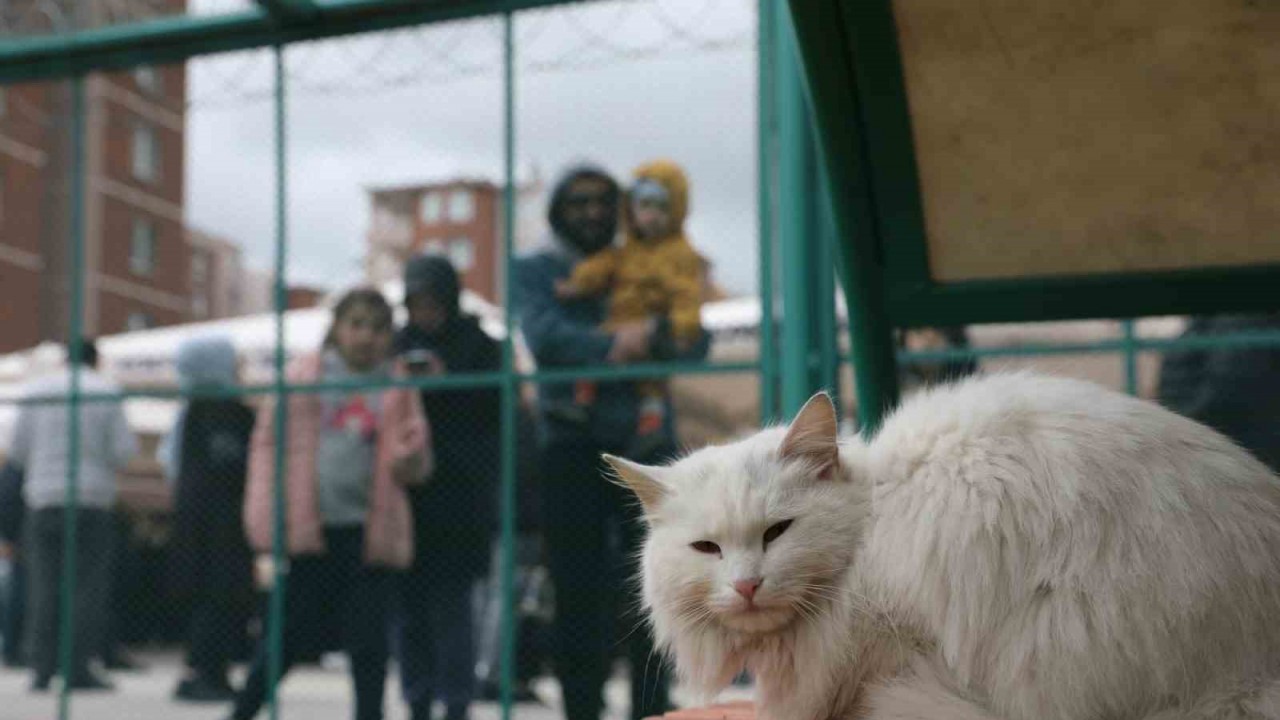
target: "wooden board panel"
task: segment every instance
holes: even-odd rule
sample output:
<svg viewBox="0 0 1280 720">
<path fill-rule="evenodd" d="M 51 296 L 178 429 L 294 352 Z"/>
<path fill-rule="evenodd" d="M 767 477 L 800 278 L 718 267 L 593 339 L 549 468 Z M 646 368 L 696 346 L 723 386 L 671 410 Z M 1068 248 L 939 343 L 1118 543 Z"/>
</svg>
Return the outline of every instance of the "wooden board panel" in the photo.
<svg viewBox="0 0 1280 720">
<path fill-rule="evenodd" d="M 926 220 L 930 273 L 938 281 L 1128 272 L 1280 263 L 1280 4 L 1264 0 L 1000 0 L 895 0 Z"/>
</svg>

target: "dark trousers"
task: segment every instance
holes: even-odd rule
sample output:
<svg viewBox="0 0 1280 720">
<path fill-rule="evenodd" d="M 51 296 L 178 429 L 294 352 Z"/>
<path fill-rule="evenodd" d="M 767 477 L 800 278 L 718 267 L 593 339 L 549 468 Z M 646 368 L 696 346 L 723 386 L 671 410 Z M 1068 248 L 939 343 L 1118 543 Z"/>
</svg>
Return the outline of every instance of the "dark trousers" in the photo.
<svg viewBox="0 0 1280 720">
<path fill-rule="evenodd" d="M 434 577 L 428 564 L 419 562 L 412 571 L 401 578 L 395 637 L 396 654 L 399 664 L 404 698 L 411 710 L 413 720 L 430 720 L 432 701 L 438 699 L 445 704 L 448 718 L 457 718 L 464 715 L 475 694 L 475 644 L 472 599 L 473 581 L 468 577 Z"/>
<path fill-rule="evenodd" d="M 203 594 L 195 599 L 193 604 L 188 639 L 187 665 L 198 675 L 216 682 L 225 682 L 229 666 L 240 640 L 244 636 L 247 615 L 242 603 L 220 594 Z"/>
<path fill-rule="evenodd" d="M 396 573 L 366 566 L 363 560 L 363 528 L 330 528 L 325 531 L 327 551 L 324 555 L 291 558 L 285 593 L 285 619 L 283 632 L 282 675 L 303 656 L 320 648 L 329 627 L 339 627 L 344 649 L 349 657 L 355 697 L 354 719 L 359 720 L 381 720 L 388 653 L 388 620 Z M 253 719 L 266 701 L 268 680 L 268 648 L 265 640 L 257 650 L 244 686 L 237 697 L 233 717 L 242 720 Z"/>
<path fill-rule="evenodd" d="M 52 677 L 57 670 L 59 632 L 60 588 L 66 549 L 64 545 L 64 511 L 60 508 L 37 509 L 27 516 L 23 547 L 28 565 L 28 656 L 36 677 Z M 109 510 L 81 509 L 77 512 L 76 585 L 73 606 L 74 631 L 72 664 L 69 673 L 72 680 L 87 673 L 89 658 L 97 654 L 102 645 L 104 625 L 108 612 L 111 571 L 110 559 L 115 545 L 115 518 Z"/>
<path fill-rule="evenodd" d="M 643 536 L 642 522 L 624 491 L 604 478 L 600 456 L 602 452 L 617 452 L 617 448 L 603 448 L 594 443 L 558 441 L 542 448 L 543 507 L 548 557 L 555 591 L 554 652 L 556 671 L 563 690 L 566 720 L 598 720 L 603 707 L 603 688 L 608 677 L 614 648 L 625 642 L 631 672 L 631 719 L 663 714 L 668 708 L 669 669 L 663 659 L 654 654 L 652 638 L 647 626 L 635 613 L 639 601 L 631 591 L 637 570 L 634 558 Z"/>
<path fill-rule="evenodd" d="M 5 611 L 2 634 L 4 644 L 3 659 L 6 664 L 15 665 L 24 661 L 26 656 L 22 649 L 25 624 L 27 583 L 26 578 L 26 561 L 19 555 L 15 555 L 11 565 L 10 584 L 8 590 L 8 596 L 5 600 Z"/>
</svg>

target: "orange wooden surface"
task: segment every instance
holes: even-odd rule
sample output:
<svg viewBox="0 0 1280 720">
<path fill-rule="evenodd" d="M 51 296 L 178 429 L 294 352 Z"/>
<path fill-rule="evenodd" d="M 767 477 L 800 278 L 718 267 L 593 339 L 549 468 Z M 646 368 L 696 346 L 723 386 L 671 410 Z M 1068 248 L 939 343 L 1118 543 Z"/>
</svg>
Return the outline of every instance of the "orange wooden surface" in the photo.
<svg viewBox="0 0 1280 720">
<path fill-rule="evenodd" d="M 747 701 L 741 701 L 698 708 L 691 708 L 678 710 L 666 713 L 662 718 L 649 718 L 645 720 L 700 720 L 754 720 L 755 716 L 754 703 Z"/>
</svg>

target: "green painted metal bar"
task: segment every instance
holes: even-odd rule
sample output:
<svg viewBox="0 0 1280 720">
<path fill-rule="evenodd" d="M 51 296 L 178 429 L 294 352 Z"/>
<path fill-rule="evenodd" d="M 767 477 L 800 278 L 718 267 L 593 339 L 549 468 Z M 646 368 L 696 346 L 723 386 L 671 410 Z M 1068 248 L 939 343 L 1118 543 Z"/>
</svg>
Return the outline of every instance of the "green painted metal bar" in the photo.
<svg viewBox="0 0 1280 720">
<path fill-rule="evenodd" d="M 274 426 L 273 527 L 272 540 L 273 580 L 267 629 L 268 637 L 268 667 L 267 700 L 271 720 L 278 720 L 280 712 L 278 691 L 283 668 L 283 650 L 288 574 L 285 477 L 287 470 L 288 404 L 286 390 L 285 314 L 288 306 L 286 278 L 287 268 L 287 183 L 286 72 L 284 47 L 278 45 L 273 48 L 275 83 L 274 118 L 276 205 L 274 299 L 276 318 L 275 327 Z"/>
<path fill-rule="evenodd" d="M 333 381 L 302 384 L 285 383 L 279 387 L 273 383 L 220 388 L 158 389 L 138 389 L 111 393 L 89 392 L 81 394 L 81 403 L 111 402 L 135 398 L 165 399 L 224 398 L 269 395 L 279 392 L 287 394 L 306 394 L 401 387 L 425 390 L 464 389 L 500 386 L 506 376 L 499 372 L 484 373 L 463 373 L 431 377 L 391 378 L 359 382 Z M 529 373 L 513 373 L 516 383 L 567 384 L 582 379 L 608 381 L 631 380 L 686 375 L 700 375 L 758 373 L 760 368 L 757 362 L 719 363 L 708 365 L 688 363 L 649 363 L 593 369 L 550 369 Z M 68 395 L 53 394 L 22 398 L 18 405 L 63 404 L 68 401 Z"/>
<path fill-rule="evenodd" d="M 311 17 L 318 13 L 320 8 L 310 0 L 255 0 L 256 4 L 264 9 L 272 16 L 282 21 L 296 20 Z"/>
<path fill-rule="evenodd" d="M 820 231 L 815 212 L 817 188 L 813 159 L 814 143 L 805 100 L 796 39 L 784 4 L 775 3 L 775 64 L 778 141 L 779 239 L 784 319 L 782 323 L 780 360 L 782 417 L 789 417 L 799 410 L 815 389 L 813 366 L 814 354 L 811 260 L 813 246 Z"/>
<path fill-rule="evenodd" d="M 962 324 L 1167 315 L 1189 315 L 1228 312 L 1269 312 L 1277 309 L 1276 288 L 1280 286 L 1280 266 L 1254 267 L 1079 277 L 1059 277 L 1001 281 L 980 281 L 926 285 L 890 285 L 887 300 L 894 323 L 901 326 L 954 325 Z"/>
<path fill-rule="evenodd" d="M 58 704 L 58 720 L 69 720 L 71 713 L 71 685 L 74 673 L 75 639 L 75 607 L 77 564 L 79 493 L 82 424 L 80 415 L 84 350 L 84 286 L 86 281 L 84 238 L 84 194 L 87 181 L 85 174 L 85 115 L 86 111 L 84 77 L 76 76 L 70 82 L 70 124 L 69 128 L 71 153 L 70 174 L 70 231 L 67 239 L 71 249 L 70 296 L 71 308 L 69 321 L 68 356 L 70 375 L 67 489 L 63 533 L 63 556 L 60 603 L 59 663 L 62 680 Z"/>
<path fill-rule="evenodd" d="M 818 143 L 827 169 L 838 237 L 839 262 L 845 290 L 857 392 L 859 421 L 865 434 L 874 434 L 887 411 L 897 402 L 898 382 L 891 324 L 887 312 L 883 287 L 883 258 L 873 192 L 865 172 L 861 104 L 851 84 L 852 70 L 848 68 L 843 24 L 835 21 L 839 16 L 839 5 L 831 0 L 790 0 L 788 22 L 793 23 L 798 37 L 819 133 Z"/>
<path fill-rule="evenodd" d="M 502 458 L 501 463 L 501 562 L 500 575 L 501 611 L 500 626 L 501 634 L 500 691 L 502 720 L 511 720 L 514 697 L 516 654 L 515 592 L 517 508 L 516 466 L 517 440 L 516 434 L 518 390 L 514 362 L 514 310 L 511 290 L 514 267 L 514 234 L 516 191 L 515 162 L 515 98 L 514 17 L 510 12 L 503 15 L 503 79 L 504 83 L 503 112 L 504 138 L 503 143 L 504 191 L 503 198 L 504 326 L 506 330 L 502 345 L 502 363 L 503 381 L 501 385 L 502 418 L 501 423 Z"/>
<path fill-rule="evenodd" d="M 327 3 L 307 16 L 283 23 L 259 6 L 226 15 L 174 16 L 153 20 L 91 29 L 78 32 L 11 39 L 0 42 L 0 83 L 23 82 L 139 65 L 172 63 L 200 55 L 268 47 L 276 45 L 462 19 L 535 8 L 577 3 L 584 0 L 449 0 L 429 3 L 418 0 L 350 0 Z"/>
<path fill-rule="evenodd" d="M 1123 356 L 1125 371 L 1125 387 L 1128 394 L 1136 396 L 1138 392 L 1138 376 L 1137 355 L 1135 343 L 1135 322 L 1131 319 L 1126 319 L 1121 322 L 1124 348 Z"/>
<path fill-rule="evenodd" d="M 758 341 L 760 404 L 760 420 L 762 426 L 776 421 L 778 412 L 776 347 L 774 305 L 774 261 L 775 247 L 774 206 L 776 199 L 776 158 L 774 142 L 776 137 L 775 86 L 776 24 L 772 0 L 757 0 L 757 152 L 758 158 L 757 207 L 760 314 Z"/>
<path fill-rule="evenodd" d="M 827 390 L 831 395 L 838 410 L 842 407 L 840 400 L 839 365 L 839 323 L 835 299 L 837 287 L 836 278 L 836 247 L 838 242 L 834 216 L 834 209 L 831 205 L 829 182 L 819 160 L 815 157 L 814 166 L 818 191 L 814 196 L 817 207 L 818 226 L 813 247 L 811 270 L 815 275 L 812 283 L 815 326 L 812 331 L 812 337 L 818 357 L 818 365 L 816 372 L 818 386 Z"/>
</svg>

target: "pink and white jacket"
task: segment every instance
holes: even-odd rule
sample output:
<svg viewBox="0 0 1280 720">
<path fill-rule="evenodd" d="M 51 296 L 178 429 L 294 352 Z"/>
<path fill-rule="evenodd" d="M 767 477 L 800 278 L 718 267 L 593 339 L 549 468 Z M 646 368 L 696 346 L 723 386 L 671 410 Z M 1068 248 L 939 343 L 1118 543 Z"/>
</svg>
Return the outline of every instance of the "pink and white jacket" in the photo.
<svg viewBox="0 0 1280 720">
<path fill-rule="evenodd" d="M 414 527 L 406 486 L 425 482 L 434 470 L 429 428 L 418 393 L 410 388 L 389 388 L 382 392 L 375 464 L 365 529 L 365 562 L 370 565 L 402 569 L 410 566 L 414 558 Z M 326 552 L 322 520 L 318 504 L 315 466 L 322 419 L 321 401 L 316 393 L 296 393 L 288 395 L 285 486 L 286 506 L 287 553 L 291 556 L 321 554 Z M 274 399 L 269 399 L 260 408 L 251 446 L 244 512 L 245 527 L 251 547 L 258 552 L 272 551 L 274 454 Z M 322 353 L 313 353 L 299 358 L 285 369 L 290 384 L 316 383 L 322 376 Z M 397 377 L 404 369 L 396 367 Z"/>
</svg>

